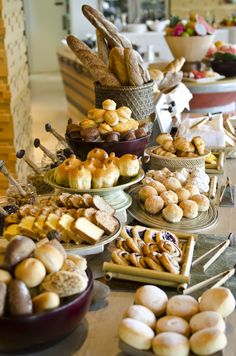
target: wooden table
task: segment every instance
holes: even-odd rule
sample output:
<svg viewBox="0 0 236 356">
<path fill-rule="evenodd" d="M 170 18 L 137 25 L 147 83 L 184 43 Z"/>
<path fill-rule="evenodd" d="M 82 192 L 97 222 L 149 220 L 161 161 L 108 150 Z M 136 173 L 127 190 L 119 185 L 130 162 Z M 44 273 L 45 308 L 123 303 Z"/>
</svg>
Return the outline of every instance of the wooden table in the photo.
<svg viewBox="0 0 236 356">
<path fill-rule="evenodd" d="M 125 311 L 133 302 L 136 285 L 134 284 L 121 281 L 114 281 L 111 285 L 112 291 L 105 305 L 101 309 L 88 312 L 84 321 L 70 336 L 48 349 L 40 353 L 34 353 L 33 356 L 55 356 L 53 355 L 68 356 L 72 355 L 79 356 L 126 356 L 118 347 L 118 334 L 117 336 L 118 325 Z M 213 233 L 220 234 L 228 234 L 230 231 L 236 233 L 236 208 L 219 208 L 219 222 L 214 228 L 207 231 L 211 234 Z M 227 318 L 227 331 L 228 345 L 222 354 L 225 356 L 235 356 L 236 324 L 236 310 L 232 315 Z M 236 184 L 236 177 L 235 173 L 236 167 L 236 160 L 227 160 L 225 164 L 225 175 L 231 175 L 232 183 Z M 224 177 L 219 175 L 219 183 L 224 182 Z"/>
</svg>

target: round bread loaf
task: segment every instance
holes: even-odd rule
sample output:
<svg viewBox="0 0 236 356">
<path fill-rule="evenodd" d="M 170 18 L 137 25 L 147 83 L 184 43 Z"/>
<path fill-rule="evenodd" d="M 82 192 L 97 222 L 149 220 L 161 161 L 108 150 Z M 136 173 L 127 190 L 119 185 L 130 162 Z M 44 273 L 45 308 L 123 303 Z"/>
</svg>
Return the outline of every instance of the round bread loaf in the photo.
<svg viewBox="0 0 236 356">
<path fill-rule="evenodd" d="M 181 317 L 187 320 L 188 320 L 194 315 L 198 312 L 199 308 L 198 302 L 192 297 L 188 295 L 177 295 L 172 297 L 168 300 L 167 307 L 166 311 L 167 315 L 173 315 Z"/>
<path fill-rule="evenodd" d="M 63 256 L 59 251 L 58 249 L 51 245 L 47 243 L 44 244 L 36 248 L 34 252 L 34 256 L 42 262 L 46 268 L 47 272 L 50 273 L 59 271 L 62 266 L 64 261 L 64 257 Z"/>
<path fill-rule="evenodd" d="M 190 338 L 190 347 L 193 352 L 198 355 L 208 355 L 213 354 L 218 351 L 223 350 L 227 344 L 227 340 L 225 334 L 217 328 L 206 328 L 201 330 L 200 330 L 193 334 Z"/>
<path fill-rule="evenodd" d="M 151 196 L 157 195 L 157 193 L 156 189 L 151 186 L 143 186 L 139 191 L 139 197 L 142 202 L 145 202 L 146 199 Z"/>
<path fill-rule="evenodd" d="M 182 188 L 178 189 L 175 193 L 176 193 L 178 197 L 178 201 L 180 202 L 186 200 L 188 200 L 190 198 L 190 194 L 189 190 L 188 190 L 184 188 Z"/>
<path fill-rule="evenodd" d="M 162 210 L 162 214 L 165 220 L 172 223 L 176 223 L 180 221 L 182 219 L 183 215 L 183 210 L 176 204 L 171 204 L 167 206 Z"/>
<path fill-rule="evenodd" d="M 15 269 L 15 278 L 24 282 L 28 288 L 36 287 L 37 286 L 42 282 L 46 275 L 46 270 L 44 264 L 39 260 L 35 258 L 28 258 L 18 264 Z"/>
<path fill-rule="evenodd" d="M 169 177 L 163 180 L 163 183 L 168 191 L 169 190 L 175 191 L 181 188 L 182 187 L 181 184 L 177 178 L 171 177 Z"/>
<path fill-rule="evenodd" d="M 157 317 L 161 316 L 165 313 L 168 300 L 168 298 L 165 292 L 161 289 L 155 286 L 151 285 L 144 285 L 136 290 L 134 301 L 136 304 L 140 304 L 146 307 L 152 311 Z"/>
<path fill-rule="evenodd" d="M 221 314 L 223 318 L 228 316 L 229 315 L 234 311 L 235 307 L 235 299 L 233 295 L 229 289 L 227 288 L 222 287 L 218 287 L 218 288 L 209 289 L 205 291 L 202 295 L 200 299 L 199 307 L 200 311 L 216 311 Z"/>
<path fill-rule="evenodd" d="M 160 197 L 164 200 L 165 206 L 167 206 L 171 204 L 177 204 L 178 202 L 178 197 L 176 193 L 170 190 L 169 191 L 165 191 L 161 193 Z"/>
<path fill-rule="evenodd" d="M 147 184 L 150 186 L 151 186 L 156 189 L 157 193 L 160 194 L 165 191 L 166 191 L 166 189 L 164 185 L 165 184 L 163 184 L 160 182 L 156 180 L 152 180 L 154 179 L 150 180 Z"/>
<path fill-rule="evenodd" d="M 173 332 L 164 332 L 155 336 L 152 342 L 152 348 L 155 354 L 161 356 L 159 355 L 168 356 L 188 356 L 189 354 L 189 343 L 188 339 L 184 336 L 180 334 Z"/>
<path fill-rule="evenodd" d="M 0 270 L 0 281 L 6 284 L 7 284 L 12 280 L 12 276 L 11 275 L 8 271 L 1 269 Z"/>
<path fill-rule="evenodd" d="M 198 210 L 201 211 L 207 211 L 209 209 L 210 203 L 209 199 L 205 196 L 202 194 L 198 194 L 191 196 L 191 200 L 195 201 L 196 202 L 198 206 Z"/>
<path fill-rule="evenodd" d="M 147 325 L 151 328 L 154 329 L 156 323 L 156 319 L 155 315 L 151 310 L 146 307 L 142 305 L 131 305 L 128 309 L 125 314 L 125 317 L 135 319 L 140 321 Z"/>
<path fill-rule="evenodd" d="M 212 327 L 216 328 L 223 332 L 225 331 L 225 323 L 222 317 L 218 312 L 212 311 L 204 311 L 194 315 L 190 320 L 190 324 L 191 332 L 194 333 L 199 330 L 207 328 Z"/>
<path fill-rule="evenodd" d="M 190 219 L 196 218 L 198 215 L 198 206 L 196 202 L 191 200 L 183 200 L 179 205 L 179 206 L 183 211 L 183 216 Z"/>
<path fill-rule="evenodd" d="M 190 328 L 188 322 L 184 319 L 180 317 L 176 316 L 164 316 L 157 321 L 155 329 L 156 333 L 169 332 L 173 332 L 184 335 L 184 336 L 188 337 L 190 333 Z"/>
<path fill-rule="evenodd" d="M 141 321 L 129 318 L 124 318 L 121 322 L 119 326 L 119 330 L 118 331 L 120 339 L 129 345 L 137 349 L 142 350 L 146 350 L 150 349 L 153 337 L 155 335 L 152 329 Z"/>
<path fill-rule="evenodd" d="M 32 299 L 33 305 L 33 311 L 36 313 L 43 312 L 43 311 L 52 309 L 57 308 L 60 304 L 60 299 L 58 295 L 58 294 L 51 292 L 43 292 Z"/>
<path fill-rule="evenodd" d="M 200 194 L 200 192 L 198 186 L 195 185 L 190 183 L 188 183 L 183 187 L 188 190 L 189 190 L 191 196 L 194 195 Z"/>
<path fill-rule="evenodd" d="M 157 195 L 152 195 L 154 196 L 150 196 L 145 200 L 144 207 L 147 212 L 151 214 L 156 214 L 161 211 L 164 206 L 164 202 L 162 198 L 161 197 Z"/>
</svg>

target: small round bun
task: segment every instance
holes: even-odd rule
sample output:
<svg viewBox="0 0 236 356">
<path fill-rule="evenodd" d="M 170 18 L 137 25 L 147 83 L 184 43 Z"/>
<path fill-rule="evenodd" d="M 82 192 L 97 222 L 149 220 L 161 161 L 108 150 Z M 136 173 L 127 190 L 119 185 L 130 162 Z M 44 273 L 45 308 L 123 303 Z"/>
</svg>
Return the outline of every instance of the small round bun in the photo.
<svg viewBox="0 0 236 356">
<path fill-rule="evenodd" d="M 32 299 L 33 305 L 33 311 L 36 313 L 42 312 L 48 310 L 56 308 L 60 305 L 60 300 L 59 295 L 53 292 L 43 292 Z"/>
<path fill-rule="evenodd" d="M 64 261 L 64 257 L 63 256 L 59 251 L 58 249 L 51 245 L 47 243 L 44 244 L 36 248 L 34 252 L 34 256 L 43 263 L 48 273 L 56 272 L 59 271 L 62 266 Z"/>
<path fill-rule="evenodd" d="M 217 287 L 219 288 L 215 288 L 207 290 L 203 293 L 200 299 L 199 307 L 200 311 L 215 311 L 221 314 L 223 318 L 227 317 L 228 316 L 234 311 L 235 307 L 235 299 L 230 289 L 222 287 Z"/>
<path fill-rule="evenodd" d="M 189 343 L 188 339 L 184 336 L 180 334 L 173 332 L 164 332 L 155 336 L 152 342 L 152 348 L 155 354 L 161 356 L 159 355 L 168 356 L 188 356 L 189 354 Z"/>
<path fill-rule="evenodd" d="M 39 260 L 35 258 L 27 258 L 18 264 L 15 269 L 15 278 L 24 282 L 28 288 L 30 288 L 38 286 L 42 282 L 46 275 L 46 270 L 44 264 Z"/>
<path fill-rule="evenodd" d="M 166 189 L 164 185 L 164 184 L 161 183 L 161 182 L 153 180 L 151 180 L 147 183 L 150 187 L 151 186 L 156 189 L 157 193 L 160 194 L 165 191 L 166 191 Z"/>
<path fill-rule="evenodd" d="M 225 331 L 225 323 L 222 316 L 217 312 L 213 311 L 204 311 L 194 315 L 190 320 L 190 324 L 191 332 L 194 333 L 202 329 L 213 327 L 218 329 L 223 332 Z"/>
<path fill-rule="evenodd" d="M 135 304 L 139 304 L 144 306 L 151 310 L 157 317 L 161 316 L 165 313 L 168 300 L 168 298 L 165 292 L 161 289 L 155 286 L 151 285 L 144 285 L 136 290 L 135 296 L 134 300 Z"/>
<path fill-rule="evenodd" d="M 178 179 L 173 177 L 168 177 L 170 178 L 166 178 L 163 182 L 163 183 L 168 191 L 169 190 L 175 191 L 181 188 L 182 187 L 181 184 Z"/>
<path fill-rule="evenodd" d="M 190 219 L 196 218 L 198 215 L 198 207 L 197 203 L 191 200 L 183 200 L 179 205 L 179 206 L 183 211 L 183 216 Z"/>
<path fill-rule="evenodd" d="M 167 307 L 167 315 L 173 315 L 181 317 L 187 320 L 191 320 L 189 319 L 194 315 L 198 313 L 199 307 L 198 303 L 192 296 L 186 295 L 177 295 L 172 297 L 168 300 Z"/>
<path fill-rule="evenodd" d="M 157 321 L 155 329 L 156 333 L 169 332 L 173 332 L 181 334 L 187 337 L 189 336 L 190 332 L 190 328 L 188 322 L 184 319 L 180 317 L 176 316 L 164 316 Z"/>
<path fill-rule="evenodd" d="M 156 214 L 162 210 L 164 206 L 164 202 L 162 198 L 160 196 L 156 195 L 148 197 L 145 201 L 144 207 L 147 212 L 151 214 Z"/>
<path fill-rule="evenodd" d="M 119 120 L 119 117 L 116 111 L 110 110 L 111 111 L 107 111 L 104 115 L 105 122 L 112 127 L 118 124 Z"/>
<path fill-rule="evenodd" d="M 178 189 L 175 193 L 176 193 L 178 197 L 178 201 L 180 202 L 184 200 L 188 200 L 190 198 L 190 194 L 189 190 L 188 190 L 184 188 L 182 188 Z"/>
<path fill-rule="evenodd" d="M 188 183 L 183 187 L 188 190 L 189 190 L 191 196 L 194 195 L 200 194 L 200 192 L 198 186 L 197 186 L 193 184 Z"/>
<path fill-rule="evenodd" d="M 116 110 L 116 104 L 113 100 L 109 99 L 107 99 L 103 101 L 102 104 L 102 108 L 105 110 Z"/>
<path fill-rule="evenodd" d="M 139 197 L 142 202 L 143 202 L 149 197 L 155 195 L 157 195 L 157 193 L 156 189 L 150 186 L 143 186 L 139 191 Z"/>
<path fill-rule="evenodd" d="M 125 314 L 125 317 L 138 320 L 149 326 L 149 327 L 153 329 L 155 328 L 156 320 L 155 314 L 149 309 L 146 307 L 142 305 L 131 305 L 128 309 Z"/>
<path fill-rule="evenodd" d="M 193 352 L 198 355 L 210 355 L 216 353 L 216 352 L 224 349 L 227 344 L 227 340 L 225 335 L 223 332 L 216 328 L 207 328 L 200 330 L 193 334 L 190 338 L 190 347 Z"/>
<path fill-rule="evenodd" d="M 198 210 L 201 212 L 206 211 L 209 209 L 210 204 L 209 199 L 205 196 L 201 194 L 198 194 L 191 196 L 191 200 L 192 200 L 196 202 L 198 206 Z"/>
<path fill-rule="evenodd" d="M 152 329 L 148 326 L 142 322 L 138 320 L 129 318 L 124 318 L 121 322 L 119 326 L 118 333 L 121 340 L 127 344 L 137 349 L 142 350 L 146 350 L 150 349 L 153 337 L 155 335 Z"/>
<path fill-rule="evenodd" d="M 169 190 L 170 191 L 165 191 L 161 193 L 160 197 L 164 200 L 165 206 L 167 206 L 171 204 L 177 204 L 178 202 L 178 198 L 177 194 L 173 191 Z"/>
<path fill-rule="evenodd" d="M 11 275 L 8 271 L 1 269 L 0 270 L 0 281 L 6 284 L 7 284 L 12 280 L 12 276 Z"/>
<path fill-rule="evenodd" d="M 94 158 L 98 160 L 103 162 L 104 160 L 108 158 L 108 153 L 104 150 L 100 148 L 94 148 L 94 149 L 90 151 L 87 155 L 87 160 L 91 158 Z"/>
<path fill-rule="evenodd" d="M 183 216 L 183 212 L 181 208 L 176 204 L 171 204 L 167 206 L 162 210 L 162 214 L 164 218 L 164 219 L 172 223 L 176 223 L 180 221 L 181 220 Z"/>
<path fill-rule="evenodd" d="M 116 110 L 119 117 L 119 121 L 122 122 L 124 122 L 131 118 L 132 111 L 127 107 L 123 106 L 124 107 L 121 107 Z"/>
</svg>

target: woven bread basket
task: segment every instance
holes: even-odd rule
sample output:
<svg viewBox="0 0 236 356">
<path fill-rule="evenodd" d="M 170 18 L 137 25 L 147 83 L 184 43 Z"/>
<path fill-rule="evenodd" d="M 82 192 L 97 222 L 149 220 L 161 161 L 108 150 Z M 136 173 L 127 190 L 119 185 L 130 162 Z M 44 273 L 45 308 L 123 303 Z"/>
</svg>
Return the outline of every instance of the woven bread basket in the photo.
<svg viewBox="0 0 236 356">
<path fill-rule="evenodd" d="M 154 112 L 154 105 L 153 96 L 154 98 L 153 89 L 153 80 L 141 86 L 123 86 L 119 87 L 103 86 L 96 82 L 94 83 L 95 91 L 95 103 L 97 108 L 102 108 L 102 102 L 107 99 L 111 99 L 115 101 L 118 108 L 122 106 L 126 106 L 130 108 L 132 112 L 132 119 L 140 120 L 148 116 Z"/>
<path fill-rule="evenodd" d="M 192 169 L 197 167 L 201 168 L 205 168 L 205 159 L 210 152 L 209 150 L 205 150 L 205 154 L 201 156 L 195 157 L 170 157 L 162 156 L 158 155 L 153 152 L 155 149 L 159 147 L 160 146 L 153 146 L 146 149 L 145 152 L 146 155 L 150 156 L 149 167 L 150 169 L 154 169 L 156 170 L 161 169 L 166 167 L 167 168 L 171 171 L 175 171 L 175 170 L 183 168 Z"/>
</svg>

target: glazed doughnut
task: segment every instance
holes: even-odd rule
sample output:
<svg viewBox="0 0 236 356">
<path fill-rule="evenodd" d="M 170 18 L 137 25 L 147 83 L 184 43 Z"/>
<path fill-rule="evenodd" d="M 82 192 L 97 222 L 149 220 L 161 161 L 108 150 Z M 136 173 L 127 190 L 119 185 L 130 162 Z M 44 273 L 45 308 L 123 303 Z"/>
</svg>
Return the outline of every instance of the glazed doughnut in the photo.
<svg viewBox="0 0 236 356">
<path fill-rule="evenodd" d="M 129 257 L 130 263 L 134 266 L 140 268 L 146 268 L 147 266 L 146 261 L 145 263 L 145 259 L 142 255 L 135 253 L 131 253 Z"/>
<path fill-rule="evenodd" d="M 180 272 L 180 267 L 176 259 L 177 258 L 172 257 L 172 256 L 165 252 L 163 252 L 159 257 L 159 259 L 164 268 L 168 271 L 174 274 L 179 274 Z"/>
<path fill-rule="evenodd" d="M 142 250 L 142 247 L 144 244 L 143 240 L 139 239 L 141 238 L 133 237 L 134 238 L 129 237 L 126 239 L 126 243 L 129 249 L 133 252 L 135 252 L 141 254 Z"/>
<path fill-rule="evenodd" d="M 128 259 L 129 257 L 129 253 L 125 252 L 127 251 L 121 250 L 116 250 L 112 252 L 112 261 L 117 264 L 122 265 L 129 265 Z"/>
<path fill-rule="evenodd" d="M 115 101 L 111 100 L 112 99 L 107 99 L 102 102 L 102 106 L 104 110 L 114 110 L 116 109 L 116 105 Z"/>
<path fill-rule="evenodd" d="M 104 115 L 105 122 L 112 127 L 118 124 L 119 122 L 119 117 L 116 111 L 110 110 L 111 111 L 107 111 Z"/>
</svg>

